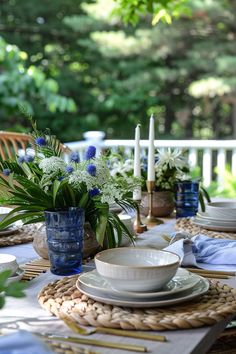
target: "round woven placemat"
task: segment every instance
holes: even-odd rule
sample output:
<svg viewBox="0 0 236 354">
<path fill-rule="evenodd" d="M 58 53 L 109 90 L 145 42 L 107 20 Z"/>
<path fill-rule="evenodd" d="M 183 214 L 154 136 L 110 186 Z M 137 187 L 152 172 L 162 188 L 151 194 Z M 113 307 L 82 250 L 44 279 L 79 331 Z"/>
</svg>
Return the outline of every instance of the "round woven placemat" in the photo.
<svg viewBox="0 0 236 354">
<path fill-rule="evenodd" d="M 12 234 L 3 236 L 5 235 L 0 236 L 0 247 L 10 246 L 17 245 L 25 243 L 32 242 L 35 234 L 37 232 L 38 228 L 37 224 L 32 224 L 34 225 L 25 225 L 21 227 L 16 231 Z"/>
<path fill-rule="evenodd" d="M 195 235 L 201 233 L 213 238 L 225 238 L 235 240 L 236 238 L 236 233 L 222 232 L 218 231 L 214 231 L 208 230 L 202 227 L 198 226 L 193 223 L 193 218 L 180 218 L 176 220 L 175 229 L 178 230 L 182 230 L 187 232 L 191 234 L 191 235 Z"/>
<path fill-rule="evenodd" d="M 45 286 L 38 295 L 38 300 L 42 307 L 58 317 L 61 311 L 79 324 L 113 328 L 144 330 L 162 330 L 185 329 L 200 327 L 213 324 L 236 312 L 236 295 L 235 290 L 226 285 L 223 285 L 218 282 L 211 282 L 209 292 L 193 302 L 189 301 L 179 305 L 170 306 L 167 308 L 156 308 L 140 309 L 121 307 L 109 305 L 95 301 L 84 295 L 76 288 L 76 282 L 79 276 L 73 276 L 58 280 Z"/>
</svg>

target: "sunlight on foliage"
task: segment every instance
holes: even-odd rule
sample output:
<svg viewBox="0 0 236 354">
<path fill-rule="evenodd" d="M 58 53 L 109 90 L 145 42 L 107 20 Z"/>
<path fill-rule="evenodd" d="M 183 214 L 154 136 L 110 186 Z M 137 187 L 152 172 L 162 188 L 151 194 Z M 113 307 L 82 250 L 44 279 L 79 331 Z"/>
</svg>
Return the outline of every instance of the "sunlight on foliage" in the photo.
<svg viewBox="0 0 236 354">
<path fill-rule="evenodd" d="M 222 96 L 226 94 L 231 92 L 231 90 L 230 86 L 225 83 L 223 79 L 211 77 L 210 78 L 199 80 L 192 83 L 189 87 L 189 92 L 193 97 L 198 98 L 205 96 L 212 97 L 218 96 Z"/>
<path fill-rule="evenodd" d="M 109 57 L 114 57 L 118 55 L 128 56 L 140 53 L 140 50 L 148 50 L 151 46 L 151 39 L 145 35 L 149 32 L 139 31 L 136 37 L 132 36 L 128 36 L 122 31 L 115 31 L 117 32 L 111 31 L 107 32 L 95 32 L 91 34 L 91 38 L 99 45 L 99 50 L 105 55 Z"/>
</svg>

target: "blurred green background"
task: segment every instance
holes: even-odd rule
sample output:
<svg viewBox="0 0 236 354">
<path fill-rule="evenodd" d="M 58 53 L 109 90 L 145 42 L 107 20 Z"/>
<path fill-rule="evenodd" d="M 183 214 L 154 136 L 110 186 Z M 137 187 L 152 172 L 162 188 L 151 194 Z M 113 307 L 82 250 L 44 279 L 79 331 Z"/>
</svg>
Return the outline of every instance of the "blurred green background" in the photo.
<svg viewBox="0 0 236 354">
<path fill-rule="evenodd" d="M 33 114 L 41 129 L 48 127 L 64 141 L 81 140 L 83 132 L 90 130 L 104 130 L 107 138 L 133 138 L 135 126 L 139 121 L 142 125 L 142 138 L 147 138 L 149 115 L 154 112 L 157 122 L 156 135 L 158 139 L 236 139 L 236 47 L 235 43 L 236 29 L 236 2 L 223 0 L 162 1 L 118 0 L 79 1 L 69 0 L 40 1 L 24 0 L 0 0 L 0 130 L 28 131 L 28 124 L 19 112 L 18 104 L 25 104 Z M 118 5 L 119 9 L 114 16 L 110 15 Z"/>
</svg>

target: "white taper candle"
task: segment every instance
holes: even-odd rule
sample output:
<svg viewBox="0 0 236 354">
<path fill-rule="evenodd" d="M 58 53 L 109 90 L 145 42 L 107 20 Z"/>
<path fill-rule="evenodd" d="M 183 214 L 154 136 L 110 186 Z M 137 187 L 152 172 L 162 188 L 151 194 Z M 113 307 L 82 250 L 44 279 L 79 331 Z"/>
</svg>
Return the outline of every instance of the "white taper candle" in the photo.
<svg viewBox="0 0 236 354">
<path fill-rule="evenodd" d="M 152 114 L 150 118 L 149 132 L 149 136 L 148 155 L 148 167 L 147 180 L 150 181 L 155 181 L 155 166 L 154 168 L 155 162 L 154 141 L 155 137 L 154 122 L 154 118 Z"/>
<path fill-rule="evenodd" d="M 135 139 L 134 158 L 134 176 L 137 177 L 141 177 L 141 173 L 140 154 L 140 125 L 139 123 L 135 129 Z M 141 200 L 141 186 L 139 186 L 134 190 L 133 195 L 133 200 Z"/>
</svg>

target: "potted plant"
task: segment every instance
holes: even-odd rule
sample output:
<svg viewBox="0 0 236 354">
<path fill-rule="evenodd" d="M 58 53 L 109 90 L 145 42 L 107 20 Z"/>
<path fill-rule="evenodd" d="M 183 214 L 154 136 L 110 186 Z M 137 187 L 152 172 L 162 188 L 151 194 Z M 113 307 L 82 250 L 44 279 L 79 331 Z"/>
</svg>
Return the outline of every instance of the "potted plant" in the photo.
<svg viewBox="0 0 236 354">
<path fill-rule="evenodd" d="M 78 153 L 74 152 L 70 154 L 68 163 L 64 160 L 60 142 L 48 130 L 44 133 L 38 130 L 36 124 L 30 119 L 33 127 L 32 140 L 32 148 L 23 156 L 17 157 L 13 160 L 0 161 L 0 167 L 3 174 L 0 178 L 0 203 L 6 205 L 15 207 L 0 224 L 2 229 L 19 220 L 25 224 L 46 221 L 47 238 L 49 250 L 49 257 L 52 264 L 51 270 L 57 274 L 72 274 L 81 271 L 84 220 L 89 222 L 95 234 L 99 245 L 103 245 L 106 238 L 107 247 L 115 247 L 119 245 L 123 234 L 133 240 L 133 236 L 114 211 L 109 209 L 109 204 L 116 203 L 123 209 L 137 207 L 132 198 L 132 191 L 138 183 L 134 178 L 114 178 L 109 172 L 107 157 L 103 156 L 96 157 L 96 150 L 93 145 L 87 149 L 84 160 L 80 162 Z"/>
</svg>

